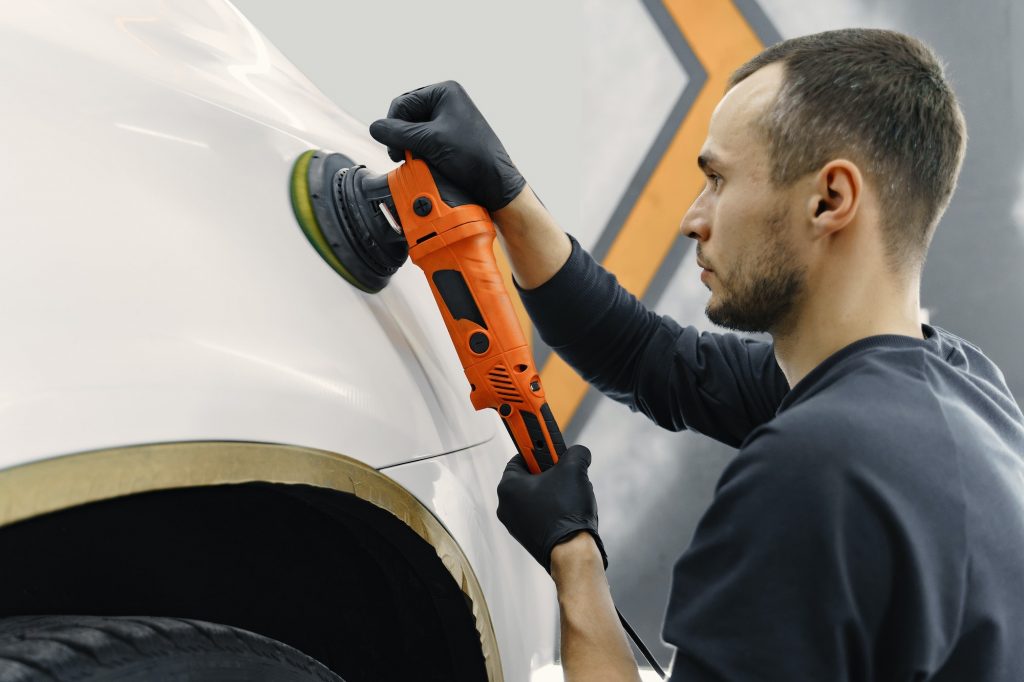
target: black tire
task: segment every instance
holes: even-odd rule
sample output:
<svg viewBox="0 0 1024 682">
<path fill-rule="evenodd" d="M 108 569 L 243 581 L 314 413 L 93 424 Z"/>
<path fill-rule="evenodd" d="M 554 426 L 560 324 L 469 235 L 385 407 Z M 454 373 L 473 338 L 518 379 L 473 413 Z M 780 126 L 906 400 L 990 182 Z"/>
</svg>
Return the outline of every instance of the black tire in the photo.
<svg viewBox="0 0 1024 682">
<path fill-rule="evenodd" d="M 283 643 L 242 629 L 196 620 L 148 616 L 114 617 L 60 615 L 56 616 L 20 616 L 0 620 L 0 682 L 161 682 L 165 681 L 210 682 L 344 682 L 341 678 L 314 659 Z"/>
</svg>

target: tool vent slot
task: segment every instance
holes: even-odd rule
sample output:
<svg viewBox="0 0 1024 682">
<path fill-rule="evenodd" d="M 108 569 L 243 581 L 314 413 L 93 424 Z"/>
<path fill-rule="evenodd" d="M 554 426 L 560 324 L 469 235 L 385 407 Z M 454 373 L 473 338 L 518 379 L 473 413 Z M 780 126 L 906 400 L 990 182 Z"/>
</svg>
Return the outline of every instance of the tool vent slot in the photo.
<svg viewBox="0 0 1024 682">
<path fill-rule="evenodd" d="M 489 371 L 488 378 L 492 388 L 498 396 L 498 397 L 507 402 L 523 403 L 515 384 L 510 377 L 506 368 L 502 365 L 497 365 Z"/>
</svg>

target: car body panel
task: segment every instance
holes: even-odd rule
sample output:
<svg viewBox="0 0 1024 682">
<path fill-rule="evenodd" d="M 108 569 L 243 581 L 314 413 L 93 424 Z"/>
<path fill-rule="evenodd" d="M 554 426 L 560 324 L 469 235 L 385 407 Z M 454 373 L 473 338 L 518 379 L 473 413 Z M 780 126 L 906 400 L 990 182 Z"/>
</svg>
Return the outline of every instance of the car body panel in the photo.
<svg viewBox="0 0 1024 682">
<path fill-rule="evenodd" d="M 459 449 L 491 438 L 494 423 L 472 410 L 464 377 L 422 274 L 413 266 L 402 269 L 383 293 L 367 296 L 342 280 L 317 255 L 294 220 L 287 189 L 294 158 L 310 147 L 332 148 L 379 172 L 393 165 L 363 127 L 324 98 L 228 2 L 34 3 L 6 11 L 0 48 L 6 69 L 3 229 L 0 235 L 0 306 L 7 331 L 0 338 L 0 468 L 56 454 L 136 443 L 209 439 L 289 443 L 341 452 L 377 467 Z"/>
<path fill-rule="evenodd" d="M 502 431 L 501 435 L 490 441 L 459 452 L 388 468 L 381 471 L 401 485 L 437 514 L 476 570 L 476 576 L 487 603 L 491 605 L 491 621 L 499 646 L 506 680 L 529 680 L 533 674 L 551 664 L 555 657 L 557 638 L 557 610 L 554 586 L 549 576 L 507 532 L 496 518 L 497 498 L 496 487 L 509 457 L 515 452 L 514 445 Z M 510 600 L 514 602 L 514 608 L 499 608 L 497 604 L 505 604 Z"/>
</svg>

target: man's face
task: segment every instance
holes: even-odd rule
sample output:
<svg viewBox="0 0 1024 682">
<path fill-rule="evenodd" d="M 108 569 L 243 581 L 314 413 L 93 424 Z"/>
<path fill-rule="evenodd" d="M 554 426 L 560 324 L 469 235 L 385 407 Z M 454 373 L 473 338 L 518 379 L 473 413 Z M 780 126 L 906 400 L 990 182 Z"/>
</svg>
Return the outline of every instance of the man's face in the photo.
<svg viewBox="0 0 1024 682">
<path fill-rule="evenodd" d="M 713 323 L 739 331 L 783 333 L 793 324 L 796 311 L 806 289 L 807 271 L 794 237 L 794 220 L 799 208 L 792 193 L 771 184 L 767 145 L 755 124 L 757 117 L 774 99 L 783 77 L 782 65 L 773 64 L 759 70 L 730 90 L 718 105 L 711 119 L 708 136 L 698 162 L 707 178 L 705 187 L 686 213 L 681 224 L 683 233 L 697 240 L 697 260 L 712 272 L 701 276 L 711 293 L 705 312 Z"/>
</svg>

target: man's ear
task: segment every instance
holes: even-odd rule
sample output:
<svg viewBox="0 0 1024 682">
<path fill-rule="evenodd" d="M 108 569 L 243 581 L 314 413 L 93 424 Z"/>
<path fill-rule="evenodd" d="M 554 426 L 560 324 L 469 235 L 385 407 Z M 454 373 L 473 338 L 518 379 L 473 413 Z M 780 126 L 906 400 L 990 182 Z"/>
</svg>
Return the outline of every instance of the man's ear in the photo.
<svg viewBox="0 0 1024 682">
<path fill-rule="evenodd" d="M 814 178 L 811 195 L 808 202 L 808 217 L 819 237 L 846 227 L 854 218 L 860 206 L 863 183 L 862 175 L 856 164 L 846 159 L 834 159 L 824 165 Z"/>
</svg>

